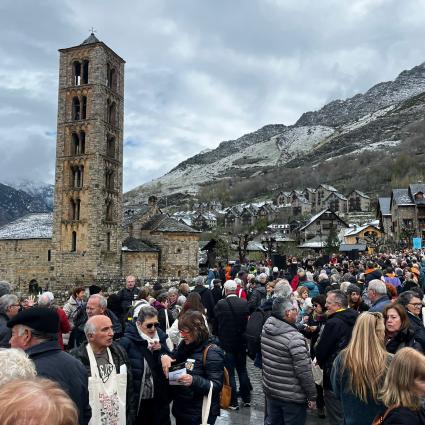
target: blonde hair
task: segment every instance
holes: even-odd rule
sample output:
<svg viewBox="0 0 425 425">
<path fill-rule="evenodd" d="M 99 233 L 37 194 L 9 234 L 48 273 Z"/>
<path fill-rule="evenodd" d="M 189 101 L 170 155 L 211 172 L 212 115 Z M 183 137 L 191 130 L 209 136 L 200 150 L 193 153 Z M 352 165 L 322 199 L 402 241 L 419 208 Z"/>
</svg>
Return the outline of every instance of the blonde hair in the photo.
<svg viewBox="0 0 425 425">
<path fill-rule="evenodd" d="M 35 378 L 31 380 L 17 379 L 6 384 L 0 388 L 0 423 L 3 425 L 78 425 L 78 415 L 76 406 L 66 393 L 54 382 L 47 379 Z"/>
<path fill-rule="evenodd" d="M 415 379 L 425 380 L 425 356 L 412 348 L 401 348 L 395 355 L 387 372 L 383 386 L 380 394 L 380 398 L 385 405 L 389 407 L 397 405 L 403 407 L 414 410 L 419 410 L 421 406 L 421 400 L 419 396 L 414 393 L 413 389 L 415 385 Z"/>
<path fill-rule="evenodd" d="M 385 326 L 383 317 L 381 313 L 370 313 L 366 312 L 359 316 L 353 329 L 352 337 L 349 344 L 342 352 L 342 372 L 346 369 L 348 374 L 348 387 L 361 401 L 367 403 L 371 396 L 377 402 L 379 393 L 383 378 L 388 368 L 388 359 L 389 355 L 384 346 Z"/>
</svg>

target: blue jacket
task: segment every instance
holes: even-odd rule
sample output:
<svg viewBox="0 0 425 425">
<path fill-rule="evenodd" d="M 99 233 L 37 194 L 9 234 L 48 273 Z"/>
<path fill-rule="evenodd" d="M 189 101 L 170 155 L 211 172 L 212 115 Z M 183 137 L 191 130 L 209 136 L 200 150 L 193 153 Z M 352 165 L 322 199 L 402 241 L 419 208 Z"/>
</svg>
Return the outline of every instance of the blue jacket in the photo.
<svg viewBox="0 0 425 425">
<path fill-rule="evenodd" d="M 345 425 L 370 425 L 378 414 L 382 414 L 386 409 L 384 405 L 375 401 L 371 397 L 366 404 L 358 398 L 352 391 L 347 388 L 348 382 L 348 375 L 346 370 L 342 370 L 342 352 L 336 358 L 334 362 L 331 374 L 331 379 L 332 389 L 337 399 L 341 401 Z M 388 364 L 391 360 L 390 354 L 388 357 Z"/>
<path fill-rule="evenodd" d="M 299 284 L 299 287 L 302 286 L 306 287 L 309 291 L 309 297 L 312 298 L 320 294 L 318 287 L 316 283 L 312 281 L 306 281 Z"/>
<path fill-rule="evenodd" d="M 26 350 L 26 352 L 35 365 L 38 376 L 47 378 L 57 382 L 62 389 L 67 393 L 76 405 L 79 411 L 79 425 L 87 425 L 91 417 L 91 408 L 89 404 L 88 381 L 88 375 L 86 369 L 81 362 L 69 354 L 62 351 L 58 341 L 47 341 L 36 345 Z"/>
<path fill-rule="evenodd" d="M 367 311 L 372 312 L 380 312 L 382 313 L 387 304 L 389 304 L 392 302 L 391 301 L 387 295 L 384 295 L 372 304 L 371 308 Z"/>
<path fill-rule="evenodd" d="M 166 337 L 165 333 L 158 329 L 158 335 L 163 349 L 151 352 L 148 348 L 146 341 L 141 338 L 136 327 L 135 323 L 131 322 L 127 324 L 124 335 L 121 339 L 117 341 L 126 351 L 130 362 L 133 378 L 133 396 L 138 410 L 139 403 L 140 392 L 144 370 L 144 359 L 148 363 L 152 372 L 154 383 L 154 398 L 167 405 L 169 401 L 168 396 L 168 383 L 162 370 L 160 358 L 161 354 L 169 353 L 165 345 Z"/>
</svg>

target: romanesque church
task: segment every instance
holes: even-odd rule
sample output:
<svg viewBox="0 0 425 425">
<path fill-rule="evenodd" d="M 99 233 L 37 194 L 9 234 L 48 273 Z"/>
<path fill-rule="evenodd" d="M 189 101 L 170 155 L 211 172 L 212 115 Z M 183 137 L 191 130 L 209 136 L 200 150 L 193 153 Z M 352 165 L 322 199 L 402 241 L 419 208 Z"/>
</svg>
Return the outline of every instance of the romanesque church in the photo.
<svg viewBox="0 0 425 425">
<path fill-rule="evenodd" d="M 0 280 L 6 280 L 16 285 L 21 291 L 26 292 L 30 284 L 54 290 L 70 288 L 78 282 L 86 285 L 105 280 L 119 280 L 127 274 L 133 274 L 140 278 L 174 278 L 194 276 L 198 270 L 199 233 L 190 227 L 178 222 L 160 211 L 153 196 L 149 199 L 147 204 L 124 208 L 123 201 L 124 68 L 125 61 L 92 33 L 84 42 L 77 46 L 59 50 L 60 57 L 55 178 L 55 197 L 53 214 L 30 214 L 0 228 Z"/>
</svg>

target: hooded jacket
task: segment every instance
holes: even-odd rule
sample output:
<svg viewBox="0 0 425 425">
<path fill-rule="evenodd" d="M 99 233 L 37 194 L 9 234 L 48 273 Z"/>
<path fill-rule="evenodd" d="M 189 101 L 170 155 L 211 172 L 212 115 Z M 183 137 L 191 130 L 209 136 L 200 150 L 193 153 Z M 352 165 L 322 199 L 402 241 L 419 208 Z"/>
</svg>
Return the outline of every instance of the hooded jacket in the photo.
<svg viewBox="0 0 425 425">
<path fill-rule="evenodd" d="M 291 324 L 273 315 L 264 324 L 261 341 L 262 362 L 263 372 L 263 386 L 266 396 L 283 401 L 303 404 L 308 400 L 316 400 L 316 390 L 311 367 L 311 361 L 307 345 L 305 340 L 301 333 Z"/>
<path fill-rule="evenodd" d="M 328 319 L 316 347 L 316 357 L 319 365 L 323 370 L 323 389 L 331 390 L 330 376 L 333 362 L 339 352 L 347 346 L 351 338 L 353 328 L 358 316 L 357 312 L 349 308 L 339 311 L 331 315 Z"/>
<path fill-rule="evenodd" d="M 305 287 L 308 289 L 309 293 L 309 297 L 312 298 L 320 294 L 319 289 L 315 282 L 311 281 L 304 281 L 297 286 L 300 287 Z"/>
</svg>

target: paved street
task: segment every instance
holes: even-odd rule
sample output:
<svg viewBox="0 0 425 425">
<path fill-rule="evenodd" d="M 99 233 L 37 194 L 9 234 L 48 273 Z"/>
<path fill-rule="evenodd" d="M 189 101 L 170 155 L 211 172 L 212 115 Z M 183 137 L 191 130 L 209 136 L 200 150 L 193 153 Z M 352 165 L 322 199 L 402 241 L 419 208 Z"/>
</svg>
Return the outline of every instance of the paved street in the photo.
<svg viewBox="0 0 425 425">
<path fill-rule="evenodd" d="M 222 410 L 221 416 L 216 420 L 216 425 L 263 425 L 264 417 L 264 397 L 261 385 L 261 370 L 253 366 L 252 361 L 248 359 L 248 372 L 253 386 L 252 399 L 252 404 L 251 408 L 242 408 L 238 411 L 226 411 Z M 319 419 L 315 413 L 308 412 L 307 425 L 327 425 L 326 419 Z"/>
<path fill-rule="evenodd" d="M 221 417 L 216 420 L 216 425 L 262 425 L 264 418 L 263 412 L 264 410 L 264 397 L 261 384 L 261 370 L 253 366 L 252 361 L 248 358 L 248 372 L 253 386 L 252 399 L 252 404 L 251 408 L 242 408 L 238 411 L 222 411 Z M 307 425 L 326 425 L 327 423 L 326 419 L 319 419 L 315 413 L 311 413 L 308 411 Z"/>
</svg>

